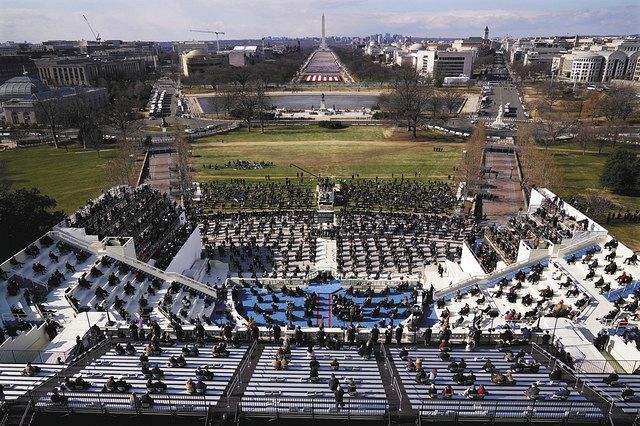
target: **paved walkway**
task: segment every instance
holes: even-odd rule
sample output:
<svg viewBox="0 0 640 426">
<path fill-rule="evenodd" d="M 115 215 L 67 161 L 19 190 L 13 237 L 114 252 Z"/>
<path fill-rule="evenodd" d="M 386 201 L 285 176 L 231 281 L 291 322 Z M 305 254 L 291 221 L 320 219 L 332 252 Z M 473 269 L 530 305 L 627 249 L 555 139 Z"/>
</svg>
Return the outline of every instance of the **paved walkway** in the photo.
<svg viewBox="0 0 640 426">
<path fill-rule="evenodd" d="M 491 186 L 487 191 L 491 194 L 497 196 L 497 200 L 483 200 L 483 211 L 487 216 L 487 220 L 502 223 L 506 222 L 509 218 L 518 213 L 519 209 L 525 209 L 524 197 L 520 185 L 515 155 L 512 153 L 487 151 L 485 157 L 485 167 L 490 168 L 499 174 L 486 174 L 484 182 Z"/>
</svg>

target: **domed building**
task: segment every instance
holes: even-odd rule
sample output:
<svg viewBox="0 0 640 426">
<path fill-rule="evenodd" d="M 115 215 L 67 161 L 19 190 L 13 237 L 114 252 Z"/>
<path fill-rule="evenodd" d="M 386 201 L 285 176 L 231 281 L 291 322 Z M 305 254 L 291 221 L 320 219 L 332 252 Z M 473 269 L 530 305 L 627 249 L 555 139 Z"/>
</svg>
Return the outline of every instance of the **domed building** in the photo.
<svg viewBox="0 0 640 426">
<path fill-rule="evenodd" d="M 0 86 L 0 103 L 12 99 L 30 99 L 40 93 L 49 92 L 51 89 L 39 80 L 28 76 L 29 75 L 21 75 L 23 76 L 14 77 L 9 79 Z"/>
<path fill-rule="evenodd" d="M 229 63 L 229 59 L 228 55 L 213 53 L 209 54 L 197 49 L 186 52 L 183 52 L 180 56 L 180 62 L 183 76 L 188 77 L 193 73 L 205 71 L 208 67 L 225 65 Z"/>
<path fill-rule="evenodd" d="M 106 88 L 67 87 L 56 89 L 52 89 L 41 81 L 26 74 L 11 78 L 0 85 L 0 111 L 4 116 L 6 124 L 15 125 L 31 125 L 45 122 L 43 105 L 56 102 L 55 109 L 61 111 L 74 104 L 78 96 L 82 96 L 82 103 L 89 109 L 98 110 L 107 105 L 108 101 Z"/>
</svg>

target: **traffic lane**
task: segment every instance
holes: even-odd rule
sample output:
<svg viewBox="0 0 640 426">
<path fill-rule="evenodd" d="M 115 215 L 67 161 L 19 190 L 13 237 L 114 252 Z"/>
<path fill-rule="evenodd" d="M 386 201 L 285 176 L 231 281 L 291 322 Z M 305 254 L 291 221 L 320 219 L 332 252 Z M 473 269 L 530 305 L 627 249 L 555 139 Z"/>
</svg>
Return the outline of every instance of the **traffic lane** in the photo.
<svg viewBox="0 0 640 426">
<path fill-rule="evenodd" d="M 485 108 L 480 110 L 485 111 L 488 116 L 497 116 L 499 107 L 508 103 L 517 108 L 517 117 L 512 118 L 524 119 L 525 118 L 523 109 L 516 88 L 512 86 L 504 86 L 496 85 L 492 86 L 493 94 L 487 96 L 492 102 Z"/>
</svg>

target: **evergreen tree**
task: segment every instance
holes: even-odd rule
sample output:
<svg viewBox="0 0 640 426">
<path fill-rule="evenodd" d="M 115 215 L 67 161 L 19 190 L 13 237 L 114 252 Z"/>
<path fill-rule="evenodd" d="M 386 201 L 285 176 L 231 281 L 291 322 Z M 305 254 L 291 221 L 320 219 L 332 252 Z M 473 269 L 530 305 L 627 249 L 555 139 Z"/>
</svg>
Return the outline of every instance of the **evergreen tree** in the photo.
<svg viewBox="0 0 640 426">
<path fill-rule="evenodd" d="M 640 161 L 634 152 L 624 149 L 618 149 L 611 154 L 606 160 L 600 181 L 603 186 L 608 188 L 615 193 L 622 195 L 634 195 L 638 190 L 640 179 Z"/>
</svg>

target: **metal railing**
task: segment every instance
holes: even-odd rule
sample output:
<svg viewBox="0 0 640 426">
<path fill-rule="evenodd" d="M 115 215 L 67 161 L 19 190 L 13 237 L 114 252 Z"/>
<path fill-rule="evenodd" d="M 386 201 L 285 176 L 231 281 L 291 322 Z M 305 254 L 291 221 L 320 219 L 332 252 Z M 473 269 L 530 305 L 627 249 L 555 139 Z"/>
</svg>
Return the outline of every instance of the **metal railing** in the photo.
<svg viewBox="0 0 640 426">
<path fill-rule="evenodd" d="M 513 419 L 533 421 L 548 421 L 559 420 L 582 423 L 591 422 L 598 423 L 606 418 L 601 404 L 588 401 L 517 401 L 505 399 L 499 400 L 485 400 L 453 399 L 447 400 L 436 399 L 432 400 L 423 400 L 420 409 L 420 417 L 427 417 L 431 420 L 441 419 L 447 421 L 459 421 L 477 419 L 488 420 L 505 419 Z"/>
<path fill-rule="evenodd" d="M 56 364 L 59 356 L 64 363 L 68 360 L 68 353 L 64 351 L 53 351 L 31 350 L 13 350 L 5 349 L 0 351 L 0 363 L 12 363 L 17 364 L 29 362 L 40 364 Z"/>
<path fill-rule="evenodd" d="M 399 383 L 396 376 L 398 375 L 394 374 L 395 370 L 391 364 L 391 360 L 388 354 L 385 346 L 383 342 L 380 342 L 380 348 L 381 354 L 383 358 L 385 367 L 387 370 L 391 378 L 392 385 L 397 395 L 399 402 L 398 410 L 401 411 L 403 404 L 403 393 Z"/>
<path fill-rule="evenodd" d="M 244 413 L 249 416 L 290 417 L 296 417 L 329 418 L 338 416 L 344 418 L 382 418 L 388 413 L 388 404 L 386 399 L 368 399 L 344 398 L 344 404 L 340 405 L 330 398 L 318 399 L 311 397 L 246 397 L 241 400 L 239 405 L 240 415 Z"/>
<path fill-rule="evenodd" d="M 158 412 L 186 415 L 202 415 L 211 406 L 215 406 L 217 402 L 202 396 L 194 395 L 160 394 L 152 395 L 153 404 L 132 404 L 131 393 L 122 393 L 80 392 L 64 391 L 59 393 L 66 402 L 55 403 L 51 401 L 51 393 L 44 391 L 30 391 L 29 397 L 36 411 L 43 412 L 48 412 L 89 413 L 93 412 L 108 413 L 133 413 L 140 414 Z"/>
<path fill-rule="evenodd" d="M 253 355 L 257 347 L 257 341 L 254 341 L 247 351 L 244 358 L 241 362 L 236 371 L 233 380 L 229 384 L 227 388 L 226 395 L 226 406 L 230 408 L 230 398 L 235 390 L 242 382 L 242 375 L 245 370 L 250 362 Z"/>
</svg>

